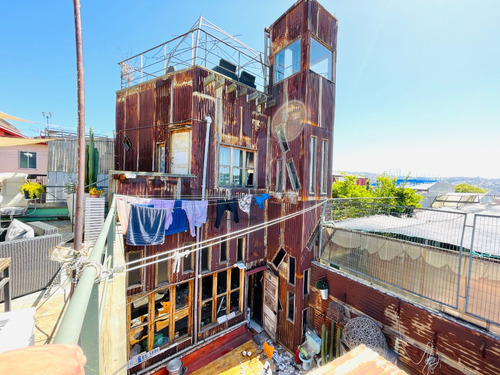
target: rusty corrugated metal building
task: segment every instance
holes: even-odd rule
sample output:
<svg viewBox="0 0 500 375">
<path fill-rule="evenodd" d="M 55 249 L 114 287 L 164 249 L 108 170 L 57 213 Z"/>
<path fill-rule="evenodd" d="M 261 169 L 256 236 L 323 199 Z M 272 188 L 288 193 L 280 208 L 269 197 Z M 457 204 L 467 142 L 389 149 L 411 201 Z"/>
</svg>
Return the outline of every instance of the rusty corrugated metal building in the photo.
<svg viewBox="0 0 500 375">
<path fill-rule="evenodd" d="M 238 51 L 240 58 L 250 56 L 251 63 L 245 64 L 207 57 L 207 50 L 196 48 L 189 63 L 175 65 L 169 54 L 159 73 L 147 75 L 142 64 L 147 57 L 140 55 L 141 68 L 131 68 L 134 59 L 122 62 L 122 80 L 126 87 L 116 93 L 116 171 L 112 172 L 115 193 L 175 199 L 200 199 L 204 194 L 209 201 L 207 221 L 200 229 L 199 241 L 241 230 L 306 209 L 306 213 L 221 243 L 205 246 L 199 252 L 199 264 L 195 262 L 194 253 L 183 259 L 180 272 L 173 272 L 173 260 L 152 264 L 128 274 L 129 371 L 134 372 L 244 322 L 247 312 L 273 336 L 290 348 L 301 343 L 307 320 L 310 268 L 318 235 L 317 226 L 322 209 L 320 201 L 330 197 L 335 93 L 335 72 L 337 20 L 315 1 L 305 0 L 296 3 L 265 31 L 266 49 L 264 57 Z M 261 210 L 253 202 L 249 215 L 240 211 L 238 224 L 228 211 L 218 229 L 214 226 L 218 199 L 237 199 L 248 193 L 255 195 L 271 194 Z M 166 236 L 164 245 L 139 247 L 126 245 L 127 260 L 158 256 L 171 249 L 194 243 L 196 238 L 184 232 Z M 140 364 L 132 360 L 143 352 L 154 353 L 153 359 Z M 259 65 L 260 76 L 246 71 L 251 64 Z M 180 47 L 187 34 L 175 40 Z M 208 134 L 208 151 L 205 160 L 205 142 Z M 201 27 L 190 31 L 203 34 Z M 207 165 L 204 191 L 204 165 Z"/>
</svg>

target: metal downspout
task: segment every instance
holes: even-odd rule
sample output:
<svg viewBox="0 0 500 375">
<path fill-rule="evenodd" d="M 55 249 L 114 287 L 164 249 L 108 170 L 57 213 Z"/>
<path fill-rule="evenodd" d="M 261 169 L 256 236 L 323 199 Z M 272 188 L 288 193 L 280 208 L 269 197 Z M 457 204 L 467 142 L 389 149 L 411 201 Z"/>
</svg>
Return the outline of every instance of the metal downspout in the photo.
<svg viewBox="0 0 500 375">
<path fill-rule="evenodd" d="M 200 239 L 200 229 L 198 226 L 196 229 L 196 246 L 197 248 L 195 252 L 195 270 L 194 291 L 194 295 L 193 299 L 194 303 L 194 325 L 193 332 L 194 338 L 193 342 L 195 346 L 198 341 L 198 317 L 199 313 L 198 302 L 198 296 L 200 273 L 200 252 L 201 250 L 199 245 Z M 208 160 L 208 151 L 210 139 L 210 131 L 212 119 L 208 114 L 205 118 L 206 124 L 206 133 L 205 144 L 204 157 L 203 174 L 201 192 L 202 194 L 201 199 L 204 200 L 206 193 L 206 180 Z"/>
</svg>

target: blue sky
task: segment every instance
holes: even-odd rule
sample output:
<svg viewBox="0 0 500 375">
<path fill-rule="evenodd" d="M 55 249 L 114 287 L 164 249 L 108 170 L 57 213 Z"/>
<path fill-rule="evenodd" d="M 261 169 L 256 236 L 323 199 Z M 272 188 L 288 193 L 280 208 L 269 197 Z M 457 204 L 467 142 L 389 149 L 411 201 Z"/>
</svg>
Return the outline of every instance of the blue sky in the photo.
<svg viewBox="0 0 500 375">
<path fill-rule="evenodd" d="M 500 138 L 500 25 L 500 0 L 467 0 L 323 0 L 322 4 L 339 18 L 334 159 L 334 170 L 381 172 L 395 170 L 419 176 L 478 176 L 499 178 L 498 153 Z M 263 48 L 263 30 L 292 5 L 293 1 L 270 0 L 236 1 L 82 1 L 82 14 L 86 95 L 86 126 L 92 126 L 101 134 L 114 132 L 115 91 L 120 87 L 119 61 L 157 45 L 188 30 L 200 15 L 260 52 Z M 51 123 L 74 129 L 77 123 L 73 1 L 22 1 L 0 3 L 0 44 L 3 48 L 0 63 L 0 111 L 43 124 L 42 111 L 53 113 Z M 42 125 L 14 122 L 26 135 L 33 135 Z"/>
</svg>

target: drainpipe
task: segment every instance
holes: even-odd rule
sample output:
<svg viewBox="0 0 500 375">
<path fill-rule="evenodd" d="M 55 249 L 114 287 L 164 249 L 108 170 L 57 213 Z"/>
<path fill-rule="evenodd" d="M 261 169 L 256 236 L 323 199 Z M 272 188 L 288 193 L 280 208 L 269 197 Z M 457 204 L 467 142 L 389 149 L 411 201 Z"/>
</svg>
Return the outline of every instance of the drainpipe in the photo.
<svg viewBox="0 0 500 375">
<path fill-rule="evenodd" d="M 194 338 L 193 343 L 195 346 L 198 342 L 198 318 L 199 314 L 198 301 L 199 288 L 200 272 L 200 252 L 201 250 L 199 245 L 200 239 L 200 229 L 198 226 L 196 229 L 196 241 L 195 262 L 194 296 L 193 301 L 194 308 L 193 325 L 193 334 Z M 210 140 L 210 131 L 212 119 L 208 114 L 205 118 L 206 124 L 206 134 L 205 141 L 204 160 L 201 193 L 202 194 L 201 199 L 204 200 L 206 193 L 206 180 L 208 160 L 208 151 Z"/>
</svg>

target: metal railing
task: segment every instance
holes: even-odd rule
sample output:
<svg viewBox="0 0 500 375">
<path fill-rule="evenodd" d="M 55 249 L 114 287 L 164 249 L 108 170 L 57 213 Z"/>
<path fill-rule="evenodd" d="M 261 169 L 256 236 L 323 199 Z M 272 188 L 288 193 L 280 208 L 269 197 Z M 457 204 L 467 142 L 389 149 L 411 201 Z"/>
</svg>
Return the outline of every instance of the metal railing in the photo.
<svg viewBox="0 0 500 375">
<path fill-rule="evenodd" d="M 407 207 L 401 207 L 365 202 L 333 202 L 331 216 L 333 220 L 324 224 L 320 257 L 324 263 L 378 283 L 421 299 L 432 301 L 496 325 L 500 325 L 500 217 L 467 213 Z"/>
<path fill-rule="evenodd" d="M 256 51 L 242 43 L 205 19 L 200 18 L 188 32 L 162 44 L 120 62 L 121 74 L 121 89 L 156 78 L 169 73 L 196 65 L 202 66 L 210 69 L 219 68 L 220 58 L 236 66 L 235 72 L 227 70 L 225 76 L 234 74 L 234 78 L 241 77 L 241 73 L 245 72 L 254 76 L 257 91 L 265 92 L 267 84 L 267 68 L 262 53 Z"/>
<path fill-rule="evenodd" d="M 85 369 L 86 374 L 99 374 L 99 361 L 101 312 L 104 305 L 104 299 L 99 300 L 99 284 L 95 281 L 98 276 L 98 269 L 103 269 L 108 259 L 112 256 L 113 252 L 115 230 L 116 198 L 113 198 L 108 214 L 102 229 L 88 258 L 89 264 L 84 268 L 76 286 L 55 338 L 54 343 L 65 343 L 80 344 L 87 358 Z"/>
</svg>

